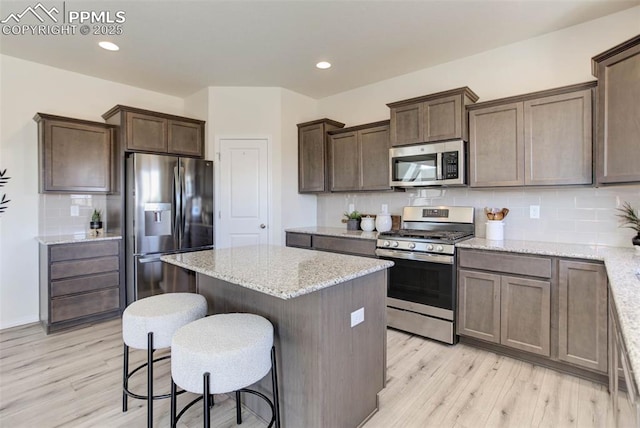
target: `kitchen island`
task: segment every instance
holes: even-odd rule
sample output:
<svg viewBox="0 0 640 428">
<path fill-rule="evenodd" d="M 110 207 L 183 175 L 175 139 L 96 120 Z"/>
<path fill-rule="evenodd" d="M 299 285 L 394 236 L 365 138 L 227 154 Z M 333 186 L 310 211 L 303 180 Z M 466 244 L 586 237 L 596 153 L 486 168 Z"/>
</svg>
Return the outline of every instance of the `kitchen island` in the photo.
<svg viewBox="0 0 640 428">
<path fill-rule="evenodd" d="M 386 372 L 386 303 L 387 269 L 394 264 L 389 261 L 276 246 L 248 246 L 163 256 L 161 260 L 196 272 L 198 292 L 207 298 L 209 314 L 236 312 L 249 312 L 264 316 L 274 325 L 281 399 L 282 427 L 358 427 L 378 409 L 378 393 L 384 388 Z M 270 410 L 259 400 L 247 395 L 245 404 L 264 418 L 269 420 Z M 253 387 L 270 396 L 271 383 L 268 376 Z"/>
</svg>

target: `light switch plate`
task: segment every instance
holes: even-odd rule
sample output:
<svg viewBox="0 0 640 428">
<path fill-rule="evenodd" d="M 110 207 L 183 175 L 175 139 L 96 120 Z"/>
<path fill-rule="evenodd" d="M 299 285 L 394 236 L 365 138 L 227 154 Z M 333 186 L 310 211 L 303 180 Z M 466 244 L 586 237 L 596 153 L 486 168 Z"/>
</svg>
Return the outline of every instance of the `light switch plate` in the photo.
<svg viewBox="0 0 640 428">
<path fill-rule="evenodd" d="M 351 327 L 353 327 L 363 322 L 364 320 L 364 308 L 361 308 L 351 313 Z"/>
</svg>

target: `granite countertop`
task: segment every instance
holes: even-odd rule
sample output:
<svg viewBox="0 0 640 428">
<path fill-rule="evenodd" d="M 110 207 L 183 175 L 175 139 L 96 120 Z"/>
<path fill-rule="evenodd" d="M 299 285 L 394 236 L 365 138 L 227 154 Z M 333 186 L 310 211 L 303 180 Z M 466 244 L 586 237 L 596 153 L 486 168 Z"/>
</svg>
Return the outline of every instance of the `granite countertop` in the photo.
<svg viewBox="0 0 640 428">
<path fill-rule="evenodd" d="M 113 240 L 122 239 L 122 236 L 114 234 L 108 233 L 95 236 L 83 233 L 77 234 L 62 235 L 48 236 L 39 236 L 35 238 L 42 244 L 46 245 L 65 244 L 87 242 L 91 242 L 107 240 Z"/>
<path fill-rule="evenodd" d="M 462 248 L 530 254 L 586 259 L 604 261 L 609 281 L 609 285 L 618 314 L 621 333 L 627 349 L 632 370 L 635 375 L 636 384 L 640 386 L 640 255 L 632 248 L 612 247 L 596 245 L 587 245 L 524 241 L 491 241 L 479 238 L 474 238 L 457 244 L 456 247 Z"/>
<path fill-rule="evenodd" d="M 376 259 L 287 247 L 262 245 L 209 250 L 162 256 L 160 260 L 203 274 L 283 299 L 289 299 L 310 293 L 393 266 L 393 262 Z"/>
<path fill-rule="evenodd" d="M 361 230 L 355 231 L 348 231 L 345 226 L 344 228 L 334 227 L 314 227 L 296 228 L 286 229 L 285 232 L 330 236 L 359 239 L 376 240 L 378 236 L 378 232 L 374 231 L 370 232 L 366 232 Z"/>
</svg>

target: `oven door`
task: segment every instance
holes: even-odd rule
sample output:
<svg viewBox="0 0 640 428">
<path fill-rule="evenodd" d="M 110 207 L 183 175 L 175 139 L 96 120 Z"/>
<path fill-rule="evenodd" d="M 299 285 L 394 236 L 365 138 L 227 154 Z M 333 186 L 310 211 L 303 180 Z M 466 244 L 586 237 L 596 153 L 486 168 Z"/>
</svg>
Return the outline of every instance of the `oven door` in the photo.
<svg viewBox="0 0 640 428">
<path fill-rule="evenodd" d="M 443 255 L 416 254 L 392 250 L 378 249 L 376 253 L 381 258 L 393 261 L 394 265 L 390 270 L 388 285 L 387 301 L 388 306 L 397 308 L 452 321 L 454 317 L 454 304 L 456 297 L 456 275 L 453 256 Z"/>
</svg>

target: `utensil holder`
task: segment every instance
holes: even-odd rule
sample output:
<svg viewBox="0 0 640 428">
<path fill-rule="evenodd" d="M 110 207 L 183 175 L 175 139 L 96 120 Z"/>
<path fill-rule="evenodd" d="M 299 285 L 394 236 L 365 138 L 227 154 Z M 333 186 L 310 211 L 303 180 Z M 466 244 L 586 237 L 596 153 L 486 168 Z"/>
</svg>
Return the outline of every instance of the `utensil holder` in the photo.
<svg viewBox="0 0 640 428">
<path fill-rule="evenodd" d="M 486 222 L 486 240 L 502 241 L 504 238 L 504 221 L 500 220 L 501 221 L 492 221 L 490 220 Z"/>
</svg>

